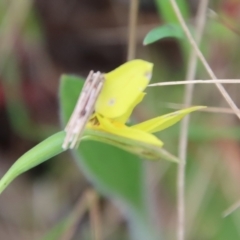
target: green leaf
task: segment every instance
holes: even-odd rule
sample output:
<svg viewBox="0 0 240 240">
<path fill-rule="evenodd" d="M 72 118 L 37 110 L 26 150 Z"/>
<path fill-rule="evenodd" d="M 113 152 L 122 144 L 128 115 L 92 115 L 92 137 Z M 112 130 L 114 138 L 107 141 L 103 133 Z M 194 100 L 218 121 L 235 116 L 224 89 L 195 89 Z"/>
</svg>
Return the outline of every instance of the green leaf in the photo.
<svg viewBox="0 0 240 240">
<path fill-rule="evenodd" d="M 82 140 L 89 140 L 98 141 L 115 146 L 129 152 L 149 160 L 158 160 L 162 159 L 174 162 L 179 162 L 179 159 L 170 153 L 168 152 L 163 148 L 157 147 L 153 145 L 142 142 L 136 140 L 128 139 L 119 136 L 115 136 L 112 134 L 107 133 L 99 131 L 91 130 L 87 129 L 84 134 L 86 134 Z"/>
<path fill-rule="evenodd" d="M 186 36 L 185 35 L 180 25 L 176 24 L 167 24 L 162 26 L 152 29 L 144 38 L 143 44 L 146 45 L 153 43 L 164 38 L 173 38 L 182 39 Z"/>
<path fill-rule="evenodd" d="M 164 22 L 169 23 L 178 23 L 178 20 L 175 13 L 169 0 L 155 0 L 158 10 L 159 13 L 164 21 Z M 188 18 L 189 16 L 189 11 L 187 1 L 183 0 L 176 0 L 176 2 L 184 18 Z"/>
<path fill-rule="evenodd" d="M 64 139 L 65 135 L 65 132 L 60 132 L 53 135 L 40 143 L 20 157 L 11 167 L 3 177 L 0 181 L 0 193 L 17 177 L 21 174 L 38 165 L 47 160 L 60 153 L 64 151 L 62 148 L 62 143 Z"/>
</svg>

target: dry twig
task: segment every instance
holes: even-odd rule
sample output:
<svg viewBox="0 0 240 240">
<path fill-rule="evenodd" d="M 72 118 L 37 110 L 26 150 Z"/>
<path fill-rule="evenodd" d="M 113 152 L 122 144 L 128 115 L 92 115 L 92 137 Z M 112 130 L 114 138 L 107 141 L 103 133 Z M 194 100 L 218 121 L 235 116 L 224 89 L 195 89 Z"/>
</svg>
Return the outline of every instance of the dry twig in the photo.
<svg viewBox="0 0 240 240">
<path fill-rule="evenodd" d="M 191 34 L 186 24 L 178 7 L 175 0 L 170 0 L 171 3 L 179 21 L 190 43 L 194 49 L 198 57 L 202 63 L 209 75 L 213 80 L 216 80 L 217 78 L 216 76 L 207 62 L 205 58 L 197 45 L 197 44 Z M 220 83 L 216 83 L 216 85 L 222 95 L 226 101 L 233 110 L 240 120 L 240 115 L 238 107 L 236 105 L 224 88 Z M 202 2 L 204 0 L 200 1 Z"/>
<path fill-rule="evenodd" d="M 134 59 L 136 54 L 136 38 L 137 26 L 138 8 L 139 4 L 139 0 L 131 0 L 130 4 L 129 19 L 129 31 L 128 48 L 128 52 L 127 59 L 128 61 Z"/>
<path fill-rule="evenodd" d="M 240 79 L 218 79 L 216 80 L 196 80 L 178 81 L 160 82 L 159 83 L 149 84 L 148 87 L 162 86 L 179 85 L 183 85 L 200 84 L 213 84 L 217 83 L 232 84 L 238 84 L 240 83 Z"/>
<path fill-rule="evenodd" d="M 178 195 L 178 205 L 177 207 L 178 211 L 177 240 L 184 240 L 185 236 L 185 168 L 187 148 L 187 144 L 188 128 L 190 117 L 188 116 L 181 122 L 181 127 L 179 145 L 179 157 L 180 161 L 178 169 L 177 185 Z M 188 70 L 186 80 L 193 79 L 195 78 L 196 69 L 197 65 L 197 53 L 196 49 L 198 49 L 197 45 L 201 40 L 205 22 L 208 0 L 202 0 L 199 6 L 197 15 L 196 34 L 196 38 L 197 44 L 193 39 L 185 23 L 177 5 L 175 0 L 170 0 L 180 23 L 183 29 L 188 37 L 190 43 L 192 42 L 193 44 L 188 66 Z M 185 107 L 191 106 L 193 91 L 193 84 L 191 84 L 186 86 L 185 96 L 184 99 Z"/>
</svg>

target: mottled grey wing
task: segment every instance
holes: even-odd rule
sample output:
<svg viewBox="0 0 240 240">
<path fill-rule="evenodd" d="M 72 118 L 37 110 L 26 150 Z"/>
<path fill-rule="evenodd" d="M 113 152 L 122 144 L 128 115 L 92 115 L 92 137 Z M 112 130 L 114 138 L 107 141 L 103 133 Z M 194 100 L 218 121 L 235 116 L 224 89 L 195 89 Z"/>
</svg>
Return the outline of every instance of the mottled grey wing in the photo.
<svg viewBox="0 0 240 240">
<path fill-rule="evenodd" d="M 88 121 L 94 111 L 95 104 L 100 93 L 101 92 L 104 81 L 104 75 L 99 72 L 93 73 L 95 72 L 91 71 L 88 76 L 86 80 L 73 112 L 67 125 L 65 129 L 66 133 L 66 136 L 63 143 L 62 147 L 63 149 L 72 148 L 70 149 L 77 147 L 80 141 L 81 136 Z"/>
</svg>

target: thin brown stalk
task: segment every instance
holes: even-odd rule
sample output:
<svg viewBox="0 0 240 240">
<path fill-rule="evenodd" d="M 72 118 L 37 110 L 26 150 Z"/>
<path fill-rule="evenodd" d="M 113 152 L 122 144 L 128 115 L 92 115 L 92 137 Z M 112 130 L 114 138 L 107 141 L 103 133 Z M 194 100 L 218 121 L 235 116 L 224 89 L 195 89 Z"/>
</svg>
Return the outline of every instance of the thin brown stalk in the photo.
<svg viewBox="0 0 240 240">
<path fill-rule="evenodd" d="M 102 234 L 100 214 L 98 197 L 97 193 L 94 191 L 90 191 L 87 196 L 88 202 L 92 204 L 89 204 L 90 220 L 91 227 L 93 238 L 93 240 L 101 240 L 103 239 Z"/>
<path fill-rule="evenodd" d="M 197 44 L 191 34 L 187 26 L 177 5 L 175 0 L 170 0 L 171 3 L 173 8 L 182 27 L 187 37 L 190 44 L 191 44 L 195 51 L 197 55 L 200 60 L 211 78 L 216 80 L 217 78 L 216 76 L 207 62 L 205 58 L 199 48 Z M 226 101 L 233 110 L 238 118 L 240 119 L 240 115 L 238 107 L 236 105 L 224 88 L 220 83 L 216 83 L 216 85 L 222 95 Z M 204 0 L 200 1 L 202 2 Z"/>
<path fill-rule="evenodd" d="M 69 240 L 73 238 L 75 231 L 76 233 L 77 226 L 79 222 L 87 211 L 89 210 L 90 214 L 90 221 L 93 234 L 93 239 L 96 240 L 102 240 L 102 236 L 101 232 L 99 216 L 100 216 L 98 208 L 98 198 L 97 194 L 94 190 L 90 189 L 88 189 L 81 197 L 78 202 L 76 206 L 73 210 L 69 218 L 68 225 L 68 227 L 61 237 L 61 240 Z"/>
<path fill-rule="evenodd" d="M 130 4 L 129 19 L 129 31 L 128 46 L 128 50 L 127 59 L 128 61 L 134 59 L 136 54 L 136 46 L 137 26 L 138 10 L 139 4 L 139 0 L 131 0 Z"/>
<path fill-rule="evenodd" d="M 185 170 L 187 147 L 188 131 L 188 127 L 190 119 L 188 115 L 182 122 L 181 125 L 179 145 L 179 156 L 180 162 L 178 167 L 177 186 L 177 192 L 178 197 L 177 204 L 178 213 L 177 234 L 177 240 L 185 240 Z M 205 25 L 206 12 L 207 10 L 208 0 L 202 0 L 199 6 L 196 21 L 196 40 L 199 45 L 202 37 L 203 30 Z M 193 45 L 193 47 L 188 64 L 188 69 L 186 77 L 186 80 L 194 79 L 195 78 L 197 63 L 197 55 Z M 194 86 L 192 83 L 186 86 L 184 101 L 186 107 L 191 105 Z M 178 7 L 175 1 L 170 0 L 177 16 L 184 30 L 184 26 L 188 30 L 183 19 Z M 197 47 L 197 45 L 194 40 L 193 41 Z"/>
<path fill-rule="evenodd" d="M 95 199 L 89 199 L 88 197 L 89 193 L 93 191 L 94 190 L 88 189 L 79 199 L 79 200 L 77 204 L 74 208 L 69 218 L 68 226 L 66 230 L 62 235 L 60 239 L 63 240 L 68 240 L 72 239 L 76 231 L 77 227 L 78 224 L 84 215 L 88 210 L 91 205 L 94 204 Z"/>
</svg>

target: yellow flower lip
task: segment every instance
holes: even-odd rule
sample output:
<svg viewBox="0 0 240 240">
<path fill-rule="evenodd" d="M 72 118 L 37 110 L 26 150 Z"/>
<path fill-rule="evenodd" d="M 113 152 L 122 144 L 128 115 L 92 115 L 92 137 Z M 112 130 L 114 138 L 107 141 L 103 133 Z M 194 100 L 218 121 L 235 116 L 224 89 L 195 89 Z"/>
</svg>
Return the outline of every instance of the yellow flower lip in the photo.
<svg viewBox="0 0 240 240">
<path fill-rule="evenodd" d="M 151 144 L 160 147 L 162 147 L 164 143 L 155 136 L 145 131 L 140 130 L 136 128 L 126 126 L 125 124 L 105 118 L 100 115 L 96 113 L 94 115 L 95 120 L 88 123 L 87 128 L 106 132 L 112 134 L 116 136 L 123 137 L 127 139 L 130 139 Z"/>
<path fill-rule="evenodd" d="M 152 134 L 163 130 L 175 124 L 180 121 L 183 117 L 192 112 L 206 107 L 204 106 L 195 106 L 193 107 L 187 108 L 157 117 L 135 125 L 129 127 L 122 123 L 117 121 L 106 118 L 102 116 L 97 113 L 94 114 L 95 121 L 90 121 L 87 126 L 88 129 L 92 129 L 101 131 L 105 132 L 121 137 L 125 137 L 126 139 L 130 139 L 142 142 L 159 147 L 163 147 L 163 142 Z"/>
<path fill-rule="evenodd" d="M 129 108 L 135 108 L 134 103 L 139 104 L 138 100 L 142 93 L 149 83 L 152 74 L 153 64 L 143 60 L 138 59 L 127 62 L 114 70 L 108 73 L 104 74 L 105 78 L 105 82 L 101 93 L 97 100 L 95 107 L 95 111 L 105 117 L 113 119 L 121 118 L 124 115 L 129 111 Z"/>
</svg>

